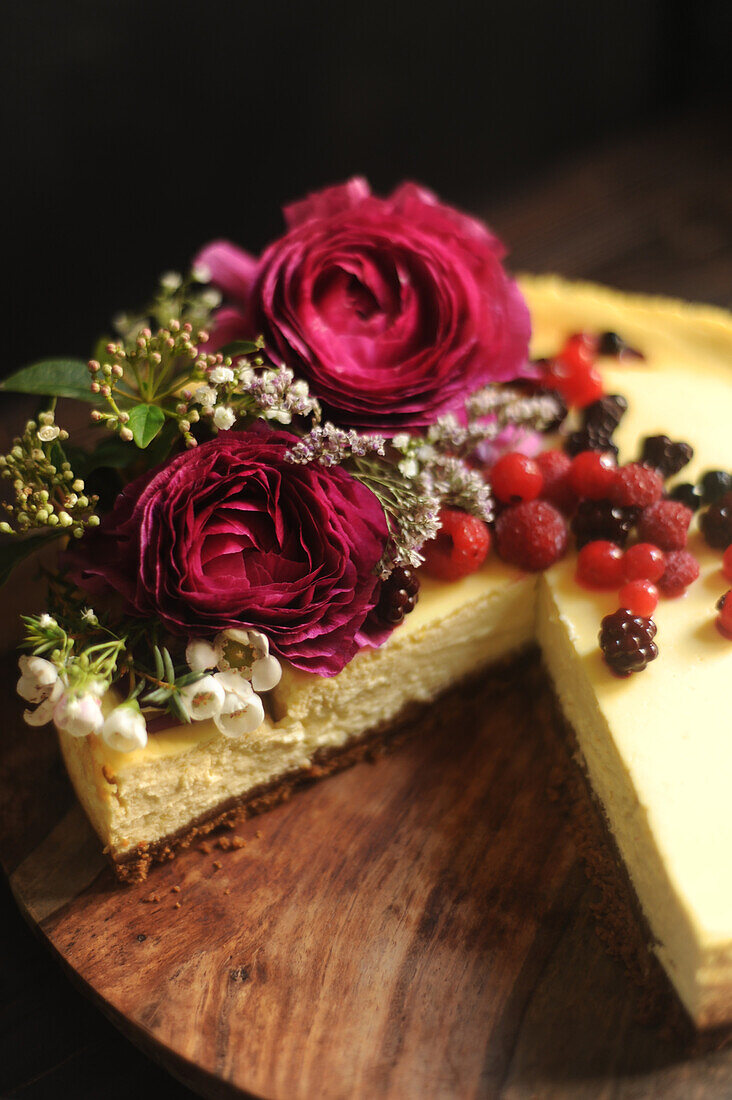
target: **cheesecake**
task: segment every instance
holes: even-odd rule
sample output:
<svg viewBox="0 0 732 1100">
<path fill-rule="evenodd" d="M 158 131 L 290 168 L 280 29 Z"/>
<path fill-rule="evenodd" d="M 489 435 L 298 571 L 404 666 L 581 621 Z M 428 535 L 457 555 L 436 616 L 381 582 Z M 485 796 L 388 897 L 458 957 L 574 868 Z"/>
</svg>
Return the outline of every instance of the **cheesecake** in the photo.
<svg viewBox="0 0 732 1100">
<path fill-rule="evenodd" d="M 689 1015 L 700 1028 L 732 1023 L 732 876 L 725 853 L 732 849 L 732 814 L 729 809 L 732 750 L 726 702 L 726 676 L 732 674 L 732 644 L 715 628 L 715 602 L 725 590 L 720 558 L 693 527 L 688 544 L 700 563 L 701 575 L 682 598 L 662 600 L 655 614 L 661 655 L 642 675 L 618 679 L 603 660 L 597 641 L 600 620 L 617 606 L 616 595 L 578 586 L 573 552 L 542 573 L 528 573 L 491 555 L 480 570 L 451 583 L 424 577 L 417 606 L 379 648 L 362 648 L 336 676 L 324 677 L 284 665 L 282 679 L 270 694 L 264 721 L 255 731 L 236 738 L 222 735 L 211 720 L 172 726 L 151 734 L 144 748 L 118 753 L 96 735 L 79 739 L 60 731 L 60 745 L 73 785 L 121 880 L 140 880 L 152 866 L 212 827 L 273 806 L 303 781 L 357 761 L 416 707 L 431 704 L 450 687 L 537 645 L 578 750 L 578 755 L 632 885 L 656 952 Z M 732 319 L 718 310 L 659 299 L 627 296 L 590 285 L 570 284 L 553 277 L 525 277 L 520 283 L 533 317 L 532 355 L 552 355 L 569 332 L 615 330 L 645 358 L 599 361 L 606 390 L 627 397 L 629 409 L 615 437 L 622 462 L 636 458 L 641 438 L 662 432 L 692 443 L 695 457 L 683 476 L 693 478 L 711 467 L 732 467 Z"/>
</svg>

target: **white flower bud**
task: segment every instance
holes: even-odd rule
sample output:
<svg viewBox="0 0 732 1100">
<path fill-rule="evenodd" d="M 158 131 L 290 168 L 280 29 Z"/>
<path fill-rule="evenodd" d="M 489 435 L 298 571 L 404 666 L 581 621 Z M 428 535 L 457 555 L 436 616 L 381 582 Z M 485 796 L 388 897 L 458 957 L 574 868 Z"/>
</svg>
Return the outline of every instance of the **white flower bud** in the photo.
<svg viewBox="0 0 732 1100">
<path fill-rule="evenodd" d="M 181 704 L 189 718 L 194 721 L 207 719 L 216 716 L 224 705 L 225 691 L 223 685 L 219 683 L 217 678 L 209 675 L 180 689 Z"/>
<path fill-rule="evenodd" d="M 186 660 L 191 670 L 195 672 L 202 672 L 216 667 L 218 658 L 216 650 L 213 645 L 204 639 L 192 639 L 187 645 L 185 654 Z"/>
<path fill-rule="evenodd" d="M 100 731 L 104 721 L 99 698 L 89 693 L 78 696 L 63 693 L 56 705 L 53 712 L 53 721 L 58 729 L 75 737 L 84 737 Z"/>
<path fill-rule="evenodd" d="M 127 753 L 145 747 L 148 737 L 146 723 L 136 702 L 129 704 L 123 704 L 115 708 L 107 717 L 102 728 L 101 736 L 105 743 L 115 751 Z"/>
<path fill-rule="evenodd" d="M 234 424 L 236 420 L 236 416 L 232 409 L 227 406 L 220 406 L 215 409 L 213 420 L 217 429 L 222 430 L 229 430 Z"/>
</svg>

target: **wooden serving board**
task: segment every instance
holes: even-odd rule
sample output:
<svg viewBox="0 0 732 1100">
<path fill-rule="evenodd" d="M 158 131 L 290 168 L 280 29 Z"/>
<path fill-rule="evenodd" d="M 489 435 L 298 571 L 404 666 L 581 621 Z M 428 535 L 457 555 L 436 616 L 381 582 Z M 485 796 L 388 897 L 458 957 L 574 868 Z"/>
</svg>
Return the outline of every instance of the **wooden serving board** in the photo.
<svg viewBox="0 0 732 1100">
<path fill-rule="evenodd" d="M 640 1021 L 641 998 L 622 963 L 609 956 L 596 932 L 597 888 L 589 885 L 578 858 L 575 831 L 556 788 L 568 761 L 559 759 L 557 730 L 540 670 L 533 667 L 496 697 L 495 684 L 458 694 L 426 715 L 398 751 L 312 786 L 279 808 L 236 829 L 246 845 L 231 850 L 195 848 L 153 871 L 145 884 L 119 887 L 103 863 L 96 838 L 73 800 L 50 732 L 30 730 L 12 720 L 2 743 L 0 852 L 18 903 L 76 981 L 127 1035 L 193 1088 L 210 1097 L 251 1095 L 286 1100 L 302 1098 L 585 1097 L 719 1098 L 732 1095 L 732 1052 L 698 1047 L 690 1036 Z M 20 713 L 8 682 L 5 687 L 6 714 Z"/>
</svg>

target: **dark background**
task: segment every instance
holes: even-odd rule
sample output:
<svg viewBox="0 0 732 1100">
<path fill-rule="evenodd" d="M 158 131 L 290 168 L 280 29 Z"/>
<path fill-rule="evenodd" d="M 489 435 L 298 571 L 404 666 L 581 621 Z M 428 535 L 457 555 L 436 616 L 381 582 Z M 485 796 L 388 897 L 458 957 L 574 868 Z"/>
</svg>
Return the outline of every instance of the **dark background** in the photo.
<svg viewBox="0 0 732 1100">
<path fill-rule="evenodd" d="M 84 354 L 115 312 L 143 301 L 162 270 L 185 267 L 198 246 L 213 236 L 227 235 L 254 251 L 281 231 L 280 205 L 306 191 L 360 172 L 382 193 L 407 176 L 425 182 L 448 200 L 487 217 L 512 246 L 514 267 L 595 279 L 626 288 L 732 304 L 732 163 L 729 118 L 730 0 L 675 4 L 668 0 L 469 0 L 451 3 L 313 0 L 309 3 L 164 0 L 6 0 L 2 15 L 4 56 L 0 79 L 5 193 L 2 266 L 9 284 L 4 304 L 2 373 L 47 355 Z M 78 991 L 24 924 L 3 879 L 0 892 L 0 1095 L 32 1100 L 149 1097 L 180 1100 L 192 1095 L 128 1043 Z M 617 1096 L 658 1091 L 640 1084 L 633 1052 L 608 1052 L 605 1070 L 626 1083 Z M 675 1090 L 667 1074 L 658 1086 L 669 1096 L 686 1097 L 693 1088 L 681 1063 Z M 15 407 L 7 397 L 0 402 L 6 437 Z M 647 1070 L 665 1049 L 651 1034 Z"/>
<path fill-rule="evenodd" d="M 719 113 L 728 89 L 730 22 L 727 0 L 674 4 L 667 0 L 472 0 L 450 3 L 372 0 L 368 5 L 332 0 L 251 2 L 228 0 L 14 0 L 4 10 L 5 54 L 3 87 L 6 204 L 4 269 L 10 277 L 2 370 L 7 371 L 46 355 L 88 354 L 92 338 L 107 327 L 110 316 L 145 299 L 161 271 L 185 268 L 199 244 L 223 234 L 255 251 L 279 232 L 281 203 L 353 173 L 366 174 L 381 192 L 407 176 L 425 182 L 451 202 L 488 214 L 526 183 L 537 183 L 568 155 L 689 110 Z"/>
</svg>

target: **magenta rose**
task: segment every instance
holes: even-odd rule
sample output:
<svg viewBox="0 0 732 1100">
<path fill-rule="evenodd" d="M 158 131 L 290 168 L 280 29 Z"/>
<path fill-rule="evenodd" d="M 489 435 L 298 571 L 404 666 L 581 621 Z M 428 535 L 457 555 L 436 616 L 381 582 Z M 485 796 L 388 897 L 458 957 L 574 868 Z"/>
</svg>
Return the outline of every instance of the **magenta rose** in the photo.
<svg viewBox="0 0 732 1100">
<path fill-rule="evenodd" d="M 483 384 L 514 379 L 526 370 L 530 325 L 528 309 L 516 284 L 508 277 L 501 263 L 505 251 L 500 241 L 479 222 L 439 202 L 431 193 L 408 182 L 384 200 L 371 195 L 368 183 L 358 178 L 315 194 L 284 209 L 289 232 L 269 246 L 258 260 L 225 241 L 214 242 L 196 257 L 230 301 L 218 313 L 214 337 L 217 347 L 237 337 L 263 335 L 271 356 L 304 377 L 334 420 L 351 426 L 389 431 L 428 425 L 440 414 L 461 409 L 466 398 Z"/>
<path fill-rule="evenodd" d="M 98 529 L 90 533 L 69 556 L 72 579 L 91 594 L 120 594 L 129 613 L 157 618 L 172 634 L 203 637 L 231 627 L 254 628 L 267 635 L 273 652 L 303 669 L 330 677 L 342 669 L 362 645 L 381 643 L 390 631 L 371 631 L 366 621 L 378 598 L 379 583 L 375 570 L 388 535 L 383 510 L 373 494 L 342 469 L 288 463 L 284 453 L 298 441 L 290 433 L 255 429 L 227 434 L 186 453 L 128 485 Z"/>
</svg>

